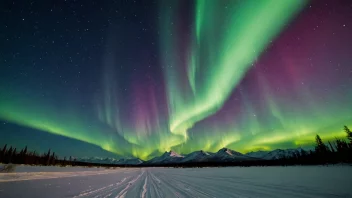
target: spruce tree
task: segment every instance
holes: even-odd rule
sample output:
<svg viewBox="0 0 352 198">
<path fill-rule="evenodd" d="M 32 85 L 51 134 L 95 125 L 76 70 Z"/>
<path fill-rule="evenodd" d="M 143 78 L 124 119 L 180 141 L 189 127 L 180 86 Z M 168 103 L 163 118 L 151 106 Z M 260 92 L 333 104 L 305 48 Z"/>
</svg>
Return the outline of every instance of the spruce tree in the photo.
<svg viewBox="0 0 352 198">
<path fill-rule="evenodd" d="M 5 154 L 7 144 L 6 146 L 6 143 L 4 147 L 1 151 L 0 149 L 0 162 L 3 162 Z"/>
<path fill-rule="evenodd" d="M 9 150 L 8 149 L 6 156 L 7 154 L 7 159 L 5 163 L 10 163 L 12 158 L 12 156 L 13 150 L 12 145 Z"/>
<path fill-rule="evenodd" d="M 346 126 L 344 126 L 344 131 L 346 132 L 347 136 L 347 137 L 352 145 L 352 131 Z"/>
<path fill-rule="evenodd" d="M 27 151 L 27 146 L 25 146 L 25 148 L 23 152 L 24 155 L 26 155 Z"/>
<path fill-rule="evenodd" d="M 332 145 L 330 141 L 328 141 L 330 147 L 330 151 L 334 153 L 335 151 L 335 150 Z"/>
<path fill-rule="evenodd" d="M 53 152 L 51 157 L 51 161 L 50 159 L 52 165 L 55 165 L 55 152 Z"/>
<path fill-rule="evenodd" d="M 325 153 L 327 152 L 327 148 L 325 144 L 323 142 L 319 135 L 316 135 L 316 145 L 315 149 L 317 153 Z"/>
<path fill-rule="evenodd" d="M 45 165 L 50 165 L 50 155 L 51 151 L 49 148 L 49 150 L 45 157 L 46 162 Z"/>
<path fill-rule="evenodd" d="M 2 151 L 3 155 L 5 155 L 7 150 L 6 151 L 7 147 L 7 144 L 5 144 Z"/>
</svg>

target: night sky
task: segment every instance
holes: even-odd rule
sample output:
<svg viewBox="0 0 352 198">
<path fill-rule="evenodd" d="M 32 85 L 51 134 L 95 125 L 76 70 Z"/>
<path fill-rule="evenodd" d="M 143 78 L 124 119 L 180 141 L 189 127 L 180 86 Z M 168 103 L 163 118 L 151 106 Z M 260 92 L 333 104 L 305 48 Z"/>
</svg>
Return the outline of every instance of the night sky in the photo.
<svg viewBox="0 0 352 198">
<path fill-rule="evenodd" d="M 54 147 L 63 155 L 71 154 L 81 156 L 103 155 L 132 156 L 147 159 L 169 150 L 185 154 L 198 150 L 215 151 L 226 147 L 242 152 L 312 146 L 315 134 L 320 134 L 324 141 L 344 136 L 343 125 L 352 126 L 352 1 L 348 0 L 228 0 L 210 1 L 204 0 L 132 1 L 85 1 L 81 0 L 45 1 L 5 1 L 0 3 L 0 144 L 28 145 L 43 151 Z"/>
</svg>

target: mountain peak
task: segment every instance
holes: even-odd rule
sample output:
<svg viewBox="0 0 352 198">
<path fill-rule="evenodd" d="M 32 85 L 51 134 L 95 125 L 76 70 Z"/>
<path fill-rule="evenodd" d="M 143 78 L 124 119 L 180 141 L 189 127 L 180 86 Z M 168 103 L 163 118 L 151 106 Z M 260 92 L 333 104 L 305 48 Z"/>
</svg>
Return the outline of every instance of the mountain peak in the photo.
<svg viewBox="0 0 352 198">
<path fill-rule="evenodd" d="M 175 158 L 180 157 L 185 157 L 179 154 L 174 151 L 170 150 L 169 152 L 165 151 L 165 153 L 161 156 L 166 157 L 177 157 Z"/>
<path fill-rule="evenodd" d="M 154 158 L 146 162 L 146 163 L 151 164 L 165 164 L 176 163 L 180 160 L 184 158 L 185 157 L 179 154 L 172 150 L 168 152 L 166 150 L 165 153 L 158 157 L 154 157 Z"/>
<path fill-rule="evenodd" d="M 232 156 L 242 156 L 243 154 L 239 152 L 226 148 L 223 148 L 219 150 L 218 153 L 221 154 L 226 154 Z"/>
<path fill-rule="evenodd" d="M 169 156 L 172 157 L 185 157 L 177 153 L 176 152 L 171 150 L 169 153 Z"/>
<path fill-rule="evenodd" d="M 195 151 L 187 155 L 193 154 L 191 155 L 199 155 L 204 156 L 211 155 L 209 153 L 202 150 L 198 151 Z"/>
<path fill-rule="evenodd" d="M 225 147 L 221 149 L 217 152 L 225 152 L 229 150 L 229 149 Z"/>
<path fill-rule="evenodd" d="M 201 162 L 208 161 L 210 158 L 211 156 L 212 155 L 202 150 L 199 151 L 195 151 L 184 156 L 184 159 L 183 157 L 182 162 Z"/>
<path fill-rule="evenodd" d="M 252 157 L 264 159 L 268 160 L 279 159 L 288 157 L 292 157 L 295 153 L 299 152 L 303 152 L 301 151 L 305 149 L 299 148 L 295 149 L 277 149 L 270 151 L 260 151 L 247 153 L 246 155 Z"/>
</svg>

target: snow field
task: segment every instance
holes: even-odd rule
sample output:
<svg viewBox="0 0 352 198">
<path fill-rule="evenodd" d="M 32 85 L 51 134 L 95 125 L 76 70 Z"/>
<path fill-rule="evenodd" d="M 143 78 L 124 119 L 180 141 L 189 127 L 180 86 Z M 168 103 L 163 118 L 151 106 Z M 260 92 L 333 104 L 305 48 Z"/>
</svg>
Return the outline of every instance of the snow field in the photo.
<svg viewBox="0 0 352 198">
<path fill-rule="evenodd" d="M 106 174 L 99 174 L 100 171 L 94 171 L 87 175 L 86 171 L 80 175 L 63 177 L 52 179 L 38 179 L 35 177 L 26 181 L 8 182 L 0 182 L 0 197 L 47 197 L 49 192 L 51 197 L 78 197 L 82 198 L 87 197 L 140 197 L 144 198 L 159 197 L 268 197 L 293 197 L 352 197 L 352 193 L 351 189 L 352 185 L 352 166 L 293 166 L 291 167 L 244 167 L 208 168 L 124 168 L 113 170 L 105 170 Z M 43 194 L 41 191 L 48 192 Z"/>
</svg>

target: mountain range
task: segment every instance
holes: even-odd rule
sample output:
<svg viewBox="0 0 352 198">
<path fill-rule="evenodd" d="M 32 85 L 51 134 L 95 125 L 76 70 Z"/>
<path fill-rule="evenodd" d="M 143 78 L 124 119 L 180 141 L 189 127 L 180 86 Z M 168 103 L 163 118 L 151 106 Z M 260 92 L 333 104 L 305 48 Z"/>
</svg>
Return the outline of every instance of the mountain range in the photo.
<svg viewBox="0 0 352 198">
<path fill-rule="evenodd" d="M 250 152 L 246 154 L 246 155 L 251 157 L 263 159 L 268 160 L 272 160 L 284 158 L 290 157 L 294 156 L 297 152 L 301 153 L 303 149 L 301 148 L 297 148 L 299 149 L 278 149 L 271 151 L 264 151 Z"/>
<path fill-rule="evenodd" d="M 165 152 L 161 156 L 155 157 L 147 161 L 143 161 L 137 158 L 120 159 L 108 158 L 100 158 L 96 157 L 88 158 L 79 158 L 75 160 L 79 161 L 84 162 L 104 164 L 127 165 L 143 165 L 141 164 L 150 165 L 156 165 L 179 164 L 185 163 L 206 162 L 237 162 L 255 160 L 272 160 L 290 157 L 294 156 L 298 152 L 302 152 L 303 148 L 293 149 L 278 149 L 271 151 L 262 151 L 250 152 L 245 154 L 226 148 L 221 148 L 218 152 L 214 153 L 206 152 L 202 150 L 200 151 L 195 151 L 186 155 L 179 154 L 174 151 Z"/>
<path fill-rule="evenodd" d="M 143 163 L 143 161 L 137 158 L 131 158 L 123 159 L 125 158 L 120 159 L 108 158 L 90 157 L 91 158 L 85 157 L 83 158 L 77 158 L 76 161 L 92 163 L 103 164 L 108 164 L 125 165 L 137 165 Z"/>
</svg>

